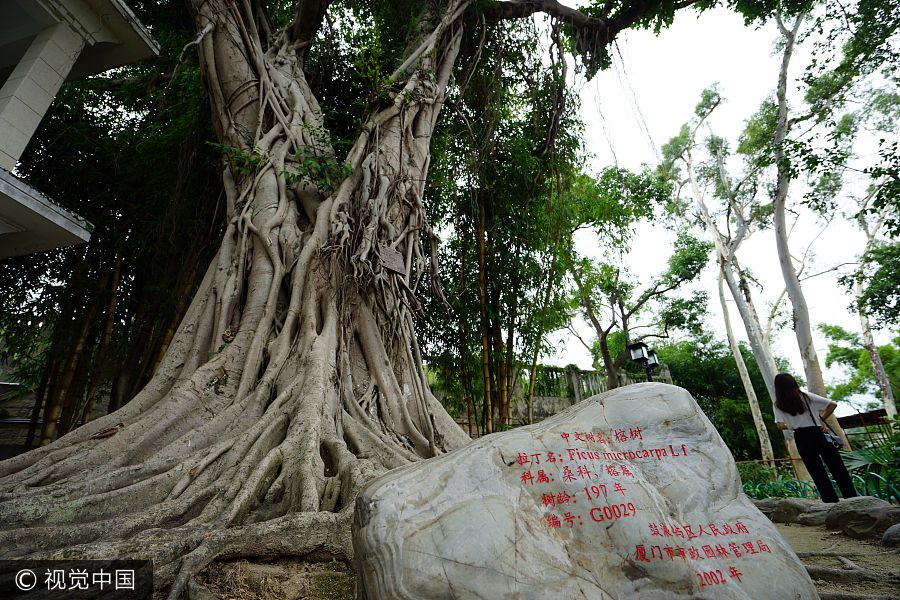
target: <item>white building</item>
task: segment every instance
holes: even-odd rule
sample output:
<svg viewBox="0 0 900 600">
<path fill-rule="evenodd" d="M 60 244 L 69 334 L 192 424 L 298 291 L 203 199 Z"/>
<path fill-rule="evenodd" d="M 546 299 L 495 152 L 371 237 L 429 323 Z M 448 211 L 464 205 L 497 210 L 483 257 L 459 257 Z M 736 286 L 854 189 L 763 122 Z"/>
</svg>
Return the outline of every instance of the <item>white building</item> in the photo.
<svg viewBox="0 0 900 600">
<path fill-rule="evenodd" d="M 158 54 L 158 47 L 128 7 L 120 0 L 0 0 L 0 144 L 0 259 L 89 241 L 91 226 L 85 220 L 61 208 L 13 174 L 16 164 L 64 81 L 82 78 Z"/>
</svg>

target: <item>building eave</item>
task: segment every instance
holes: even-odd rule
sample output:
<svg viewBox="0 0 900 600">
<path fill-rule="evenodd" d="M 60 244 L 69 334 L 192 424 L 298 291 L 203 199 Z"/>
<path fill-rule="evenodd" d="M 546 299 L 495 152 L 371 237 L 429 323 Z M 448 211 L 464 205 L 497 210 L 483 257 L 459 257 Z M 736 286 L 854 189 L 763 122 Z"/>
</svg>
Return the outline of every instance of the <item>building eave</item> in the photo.
<svg viewBox="0 0 900 600">
<path fill-rule="evenodd" d="M 5 169 L 0 168 L 0 228 L 4 233 L 0 234 L 0 259 L 71 245 L 84 243 L 89 240 L 93 226 L 81 217 L 57 205 L 51 200 Z"/>
<path fill-rule="evenodd" d="M 81 79 L 148 58 L 159 55 L 160 49 L 158 44 L 128 6 L 120 0 L 81 0 L 99 17 L 103 25 L 112 35 L 112 39 L 99 38 L 85 48 L 70 72 L 67 81 Z"/>
</svg>

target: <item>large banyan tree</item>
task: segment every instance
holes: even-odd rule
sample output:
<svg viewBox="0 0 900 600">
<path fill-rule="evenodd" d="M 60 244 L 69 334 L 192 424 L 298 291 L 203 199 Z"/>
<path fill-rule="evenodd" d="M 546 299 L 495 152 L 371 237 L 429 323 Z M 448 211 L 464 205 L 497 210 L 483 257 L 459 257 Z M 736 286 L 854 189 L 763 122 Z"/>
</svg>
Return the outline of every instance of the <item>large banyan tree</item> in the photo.
<svg viewBox="0 0 900 600">
<path fill-rule="evenodd" d="M 431 139 L 465 40 L 467 65 L 478 60 L 478 32 L 501 21 L 543 13 L 560 32 L 557 37 L 591 73 L 608 61 L 607 47 L 627 26 L 667 24 L 675 9 L 694 2 L 607 0 L 577 11 L 550 0 L 410 0 L 386 5 L 407 12 L 404 55 L 383 83 L 386 93 L 368 98 L 350 151 L 338 155 L 322 109 L 308 81 L 305 65 L 328 20 L 331 1 L 192 0 L 200 62 L 221 147 L 228 212 L 224 239 L 151 381 L 123 408 L 76 430 L 49 445 L 0 463 L 0 553 L 4 557 L 133 557 L 154 559 L 157 584 L 177 598 L 195 584 L 193 575 L 219 556 L 349 558 L 350 517 L 358 490 L 370 479 L 392 468 L 452 450 L 469 440 L 429 391 L 414 330 L 419 287 L 434 283 L 432 237 L 423 206 Z M 273 32 L 267 9 L 289 13 L 286 27 Z"/>
</svg>

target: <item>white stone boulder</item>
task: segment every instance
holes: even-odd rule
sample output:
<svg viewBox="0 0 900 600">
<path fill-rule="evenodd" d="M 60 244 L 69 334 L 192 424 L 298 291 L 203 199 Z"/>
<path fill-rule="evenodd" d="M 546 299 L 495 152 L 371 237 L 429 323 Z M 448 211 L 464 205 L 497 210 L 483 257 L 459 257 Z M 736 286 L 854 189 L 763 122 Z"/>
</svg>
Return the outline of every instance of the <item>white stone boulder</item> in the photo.
<svg viewBox="0 0 900 600">
<path fill-rule="evenodd" d="M 538 424 L 488 436 L 454 452 L 391 472 L 367 485 L 357 501 L 353 530 L 359 597 L 367 600 L 490 599 L 599 599 L 754 598 L 803 599 L 818 598 L 814 585 L 797 557 L 770 522 L 743 493 L 732 455 L 687 391 L 670 385 L 645 383 L 630 386 L 593 397 Z"/>
</svg>

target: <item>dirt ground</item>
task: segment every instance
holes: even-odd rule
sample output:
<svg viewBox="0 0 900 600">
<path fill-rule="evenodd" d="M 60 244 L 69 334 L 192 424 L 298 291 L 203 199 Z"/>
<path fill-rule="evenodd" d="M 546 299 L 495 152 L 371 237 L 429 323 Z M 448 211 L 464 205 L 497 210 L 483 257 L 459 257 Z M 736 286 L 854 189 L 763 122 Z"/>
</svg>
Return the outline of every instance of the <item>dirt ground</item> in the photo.
<svg viewBox="0 0 900 600">
<path fill-rule="evenodd" d="M 346 564 L 336 561 L 329 563 L 313 563 L 282 561 L 275 563 L 254 563 L 246 561 L 237 561 L 213 564 L 202 573 L 199 579 L 218 599 L 227 600 L 355 600 L 355 575 Z"/>
<path fill-rule="evenodd" d="M 797 525 L 775 524 L 778 529 L 804 563 L 813 569 L 812 577 L 822 600 L 900 600 L 900 549 L 890 549 L 875 543 L 852 539 L 838 532 L 830 532 L 821 527 Z M 286 561 L 270 564 L 237 561 L 224 563 L 215 563 L 202 574 L 200 579 L 216 597 L 225 600 L 355 600 L 355 577 L 348 565 L 338 562 L 319 564 Z"/>
<path fill-rule="evenodd" d="M 890 549 L 876 543 L 852 539 L 839 532 L 830 532 L 821 527 L 812 527 L 795 524 L 775 524 L 778 529 L 804 563 L 816 571 L 810 574 L 823 600 L 835 600 L 871 597 L 887 600 L 888 598 L 900 600 L 900 549 Z M 867 575 L 874 575 L 876 580 L 868 580 Z"/>
</svg>

